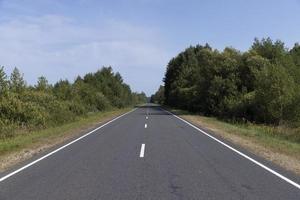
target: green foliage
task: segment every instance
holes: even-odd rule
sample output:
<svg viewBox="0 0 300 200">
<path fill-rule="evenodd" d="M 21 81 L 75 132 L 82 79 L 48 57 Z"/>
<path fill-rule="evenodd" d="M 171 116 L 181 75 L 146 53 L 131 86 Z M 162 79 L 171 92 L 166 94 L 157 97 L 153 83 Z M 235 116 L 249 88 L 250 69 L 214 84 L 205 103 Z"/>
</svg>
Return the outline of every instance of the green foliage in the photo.
<svg viewBox="0 0 300 200">
<path fill-rule="evenodd" d="M 295 64 L 296 65 L 299 67 L 300 67 L 300 46 L 297 42 L 292 49 L 291 48 L 290 53 L 292 57 Z"/>
<path fill-rule="evenodd" d="M 67 122 L 74 121 L 77 117 L 86 115 L 91 112 L 98 112 L 114 108 L 122 108 L 139 103 L 146 102 L 146 95 L 143 93 L 133 93 L 128 85 L 124 83 L 120 74 L 113 72 L 111 67 L 104 67 L 95 73 L 88 73 L 84 78 L 78 77 L 73 84 L 66 80 L 61 80 L 54 84 L 54 86 L 50 85 L 45 77 L 39 77 L 37 84 L 33 87 L 27 86 L 20 71 L 16 68 L 13 70 L 9 81 L 4 71 L 3 66 L 0 69 L 0 138 L 13 137 L 16 129 L 37 129 L 51 126 L 55 126 L 63 124 Z"/>
<path fill-rule="evenodd" d="M 158 90 L 155 94 L 151 96 L 150 102 L 152 103 L 163 104 L 165 100 L 164 97 L 164 86 L 161 85 Z"/>
<path fill-rule="evenodd" d="M 10 76 L 10 80 L 9 84 L 10 88 L 11 91 L 16 93 L 20 93 L 26 88 L 26 84 L 24 80 L 23 76 L 18 69 L 19 68 L 14 68 L 14 69 Z"/>
<path fill-rule="evenodd" d="M 62 100 L 70 100 L 74 98 L 72 95 L 73 88 L 71 83 L 67 80 L 61 80 L 54 84 L 53 90 L 53 94 L 58 98 Z"/>
<path fill-rule="evenodd" d="M 9 83 L 7 79 L 7 76 L 4 71 L 4 67 L 1 67 L 0 70 L 0 95 L 3 95 L 7 92 L 8 88 L 8 83 Z"/>
<path fill-rule="evenodd" d="M 36 90 L 43 91 L 45 91 L 49 89 L 50 85 L 49 85 L 47 80 L 46 77 L 42 76 L 38 78 L 38 81 L 36 87 L 35 85 Z"/>
<path fill-rule="evenodd" d="M 46 122 L 46 114 L 44 108 L 38 105 L 37 105 L 32 101 L 22 101 L 19 97 L 19 96 L 13 93 L 8 93 L 10 94 L 0 99 L 0 117 L 3 121 L 7 121 L 12 123 L 13 124 L 17 124 L 23 127 L 24 126 L 44 126 Z"/>
<path fill-rule="evenodd" d="M 252 46 L 251 50 L 255 51 L 257 54 L 269 60 L 273 63 L 274 63 L 277 61 L 279 61 L 284 57 L 286 50 L 284 46 L 284 43 L 279 40 L 278 40 L 274 42 L 269 38 L 265 39 L 263 39 L 260 41 L 256 37 Z"/>
<path fill-rule="evenodd" d="M 232 48 L 225 48 L 222 52 L 212 49 L 209 45 L 190 47 L 171 60 L 168 64 L 164 80 L 165 83 L 163 99 L 165 104 L 175 107 L 218 117 L 236 120 L 247 120 L 255 122 L 275 124 L 284 123 L 291 123 L 295 124 L 300 122 L 299 94 L 300 88 L 300 48 L 297 43 L 290 51 L 285 47 L 283 42 L 278 40 L 274 42 L 269 38 L 260 40 L 256 39 L 249 51 L 242 53 Z M 152 97 L 156 100 L 161 92 L 161 87 L 158 92 Z"/>
<path fill-rule="evenodd" d="M 272 122 L 270 123 L 279 124 L 280 120 L 284 119 L 284 112 L 288 106 L 292 103 L 293 98 L 295 95 L 295 85 L 294 81 L 291 76 L 289 76 L 285 69 L 280 66 L 270 65 L 264 68 L 257 74 L 256 81 L 255 98 L 256 104 L 260 113 L 259 117 L 263 117 L 260 121 Z"/>
</svg>

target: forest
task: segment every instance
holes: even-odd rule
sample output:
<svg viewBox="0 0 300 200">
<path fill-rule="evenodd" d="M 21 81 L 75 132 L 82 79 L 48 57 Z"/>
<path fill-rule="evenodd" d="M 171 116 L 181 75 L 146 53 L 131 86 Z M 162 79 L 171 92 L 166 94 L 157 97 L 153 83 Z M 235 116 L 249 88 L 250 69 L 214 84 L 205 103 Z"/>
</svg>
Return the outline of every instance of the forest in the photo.
<svg viewBox="0 0 300 200">
<path fill-rule="evenodd" d="M 119 73 L 114 73 L 111 67 L 104 67 L 94 73 L 89 73 L 82 77 L 78 76 L 73 83 L 67 80 L 61 80 L 54 84 L 49 84 L 47 80 L 44 76 L 38 78 L 36 85 L 27 85 L 22 73 L 16 67 L 8 77 L 6 74 L 3 66 L 0 69 L 0 139 L 9 138 L 15 136 L 17 130 L 28 130 L 25 132 L 30 132 L 30 130 L 37 130 L 61 125 L 68 122 L 74 121 L 77 117 L 86 115 L 91 113 L 132 106 L 146 101 L 146 95 L 143 93 L 136 93 L 131 91 L 129 85 L 125 84 Z"/>
<path fill-rule="evenodd" d="M 169 61 L 165 74 L 164 83 L 155 94 L 151 98 L 152 102 L 163 104 L 173 107 L 182 109 L 208 116 L 212 116 L 228 120 L 264 124 L 276 125 L 285 124 L 295 127 L 300 127 L 300 46 L 297 42 L 291 49 L 287 48 L 283 42 L 279 40 L 274 41 L 269 38 L 264 38 L 260 40 L 256 38 L 249 50 L 242 52 L 231 47 L 227 47 L 222 51 L 213 48 L 208 44 L 203 45 L 191 46 Z"/>
</svg>

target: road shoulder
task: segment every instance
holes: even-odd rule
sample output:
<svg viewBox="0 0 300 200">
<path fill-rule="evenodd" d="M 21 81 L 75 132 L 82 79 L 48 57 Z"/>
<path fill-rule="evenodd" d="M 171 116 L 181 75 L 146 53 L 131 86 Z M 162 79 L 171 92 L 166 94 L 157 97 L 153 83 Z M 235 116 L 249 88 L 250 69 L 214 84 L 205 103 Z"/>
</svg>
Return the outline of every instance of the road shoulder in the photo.
<svg viewBox="0 0 300 200">
<path fill-rule="evenodd" d="M 288 152 L 282 147 L 275 148 L 265 143 L 257 138 L 245 135 L 238 133 L 238 129 L 235 128 L 234 125 L 223 127 L 225 126 L 221 126 L 226 122 L 217 123 L 216 121 L 208 120 L 204 117 L 198 115 L 194 115 L 184 114 L 179 116 L 184 119 L 199 127 L 204 127 L 217 136 L 231 143 L 239 146 L 245 149 L 250 152 L 276 164 L 281 167 L 295 174 L 300 175 L 300 162 L 299 155 L 294 152 L 292 153 Z"/>
</svg>

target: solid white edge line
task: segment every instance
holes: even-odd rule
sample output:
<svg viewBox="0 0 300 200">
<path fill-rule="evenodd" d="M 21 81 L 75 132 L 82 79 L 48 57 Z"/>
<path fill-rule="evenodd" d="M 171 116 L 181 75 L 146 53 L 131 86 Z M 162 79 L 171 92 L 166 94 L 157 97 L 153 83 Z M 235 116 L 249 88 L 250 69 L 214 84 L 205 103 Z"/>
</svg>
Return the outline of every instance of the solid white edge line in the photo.
<svg viewBox="0 0 300 200">
<path fill-rule="evenodd" d="M 202 133 L 212 139 L 226 147 L 243 157 L 254 163 L 264 169 L 283 180 L 299 189 L 300 189 L 300 185 L 299 184 L 284 176 L 272 169 L 259 162 L 243 153 L 234 148 L 218 139 L 206 132 L 197 127 L 189 122 L 174 114 L 168 111 L 161 108 L 164 111 L 172 115 L 173 116 L 189 125 Z"/>
<path fill-rule="evenodd" d="M 144 157 L 145 145 L 146 144 L 142 144 L 141 147 L 140 154 L 140 158 L 143 158 Z"/>
<path fill-rule="evenodd" d="M 107 125 L 124 116 L 136 110 L 137 108 L 134 109 L 117 117 L 96 128 L 93 130 L 74 140 L 66 144 L 51 152 L 37 159 L 22 167 L 6 175 L 1 178 L 0 179 L 0 183 L 10 177 L 22 171 L 31 166 L 48 157 L 63 149 L 80 140 L 88 136 L 98 130 Z"/>
</svg>

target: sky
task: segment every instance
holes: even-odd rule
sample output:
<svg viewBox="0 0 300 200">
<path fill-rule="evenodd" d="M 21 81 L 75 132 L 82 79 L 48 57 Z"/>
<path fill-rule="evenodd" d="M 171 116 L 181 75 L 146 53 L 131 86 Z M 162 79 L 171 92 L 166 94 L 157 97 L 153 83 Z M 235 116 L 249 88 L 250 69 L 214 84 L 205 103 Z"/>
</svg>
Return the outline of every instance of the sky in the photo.
<svg viewBox="0 0 300 200">
<path fill-rule="evenodd" d="M 300 0 L 253 0 L 249 1 L 241 0 L 0 0 L 0 66 L 5 66 L 5 71 L 9 74 L 15 66 L 19 68 L 28 84 L 35 84 L 38 76 L 45 76 L 51 84 L 63 78 L 72 81 L 78 75 L 83 75 L 90 72 L 95 72 L 103 66 L 112 66 L 115 72 L 120 72 L 125 82 L 130 85 L 132 90 L 138 92 L 144 91 L 148 96 L 154 93 L 163 82 L 164 73 L 169 60 L 191 45 L 203 44 L 208 43 L 214 48 L 221 50 L 228 46 L 244 51 L 249 49 L 255 37 L 259 38 L 270 37 L 274 40 L 281 39 L 289 49 L 297 42 L 300 42 Z"/>
</svg>

